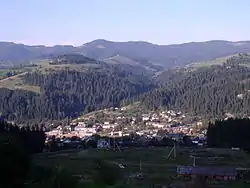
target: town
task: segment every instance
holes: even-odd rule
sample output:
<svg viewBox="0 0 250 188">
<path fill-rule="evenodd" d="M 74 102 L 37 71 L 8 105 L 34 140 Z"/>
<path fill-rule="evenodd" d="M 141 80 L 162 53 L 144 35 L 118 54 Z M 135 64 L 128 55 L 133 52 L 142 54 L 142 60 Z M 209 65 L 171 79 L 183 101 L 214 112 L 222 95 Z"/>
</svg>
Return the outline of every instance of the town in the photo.
<svg viewBox="0 0 250 188">
<path fill-rule="evenodd" d="M 201 119 L 199 118 L 193 118 L 179 111 L 170 110 L 154 111 L 143 111 L 139 108 L 128 106 L 119 108 L 115 107 L 97 111 L 87 114 L 86 115 L 73 120 L 66 126 L 60 125 L 51 130 L 46 132 L 48 142 L 52 138 L 56 138 L 62 142 L 70 142 L 73 138 L 77 138 L 80 140 L 85 140 L 95 135 L 98 135 L 104 137 L 114 138 L 130 136 L 133 134 L 145 138 L 145 140 L 155 138 L 161 138 L 167 137 L 167 138 L 178 142 L 182 141 L 184 136 L 188 136 L 192 141 L 193 144 L 202 145 L 205 143 L 206 137 L 206 129 Z"/>
</svg>

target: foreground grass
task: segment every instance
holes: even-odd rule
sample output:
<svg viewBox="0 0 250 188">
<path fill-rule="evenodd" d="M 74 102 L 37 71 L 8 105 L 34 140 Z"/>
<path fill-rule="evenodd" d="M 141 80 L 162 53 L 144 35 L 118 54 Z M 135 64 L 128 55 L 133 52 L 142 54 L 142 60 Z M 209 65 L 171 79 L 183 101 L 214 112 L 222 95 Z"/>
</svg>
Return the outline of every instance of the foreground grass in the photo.
<svg viewBox="0 0 250 188">
<path fill-rule="evenodd" d="M 76 150 L 67 152 L 48 153 L 34 156 L 34 162 L 37 164 L 48 167 L 53 167 L 60 165 L 68 169 L 73 175 L 81 177 L 85 181 L 91 180 L 91 174 L 93 170 L 96 160 L 102 160 L 115 165 L 121 164 L 126 167 L 122 169 L 124 176 L 124 182 L 128 183 L 131 186 L 141 186 L 155 184 L 159 184 L 164 185 L 172 183 L 185 183 L 191 181 L 182 178 L 176 179 L 176 169 L 177 165 L 193 165 L 193 159 L 190 155 L 197 155 L 196 165 L 207 166 L 215 165 L 216 166 L 224 166 L 245 167 L 250 164 L 249 156 L 243 152 L 239 151 L 224 150 L 216 149 L 197 150 L 193 151 L 189 149 L 179 149 L 177 153 L 177 159 L 168 160 L 167 157 L 171 148 L 160 148 L 144 149 L 134 148 L 132 149 L 126 149 L 121 152 L 117 151 L 111 151 L 94 149 L 84 150 Z M 142 180 L 136 180 L 129 178 L 132 175 L 137 173 L 142 172 L 144 176 Z M 227 183 L 221 182 L 222 185 L 228 187 Z M 220 157 L 216 159 L 213 157 Z M 233 184 L 231 181 L 229 185 Z"/>
</svg>

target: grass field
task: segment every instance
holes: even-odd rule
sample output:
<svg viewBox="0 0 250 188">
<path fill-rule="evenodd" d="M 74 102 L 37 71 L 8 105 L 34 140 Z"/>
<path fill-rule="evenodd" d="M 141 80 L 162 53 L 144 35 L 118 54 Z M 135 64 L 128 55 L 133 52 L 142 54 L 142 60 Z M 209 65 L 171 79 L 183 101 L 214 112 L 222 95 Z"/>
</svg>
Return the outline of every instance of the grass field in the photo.
<svg viewBox="0 0 250 188">
<path fill-rule="evenodd" d="M 219 58 L 217 58 L 214 60 L 209 61 L 205 61 L 193 63 L 188 66 L 196 68 L 209 67 L 215 65 L 221 65 L 228 59 L 236 55 L 232 55 L 228 56 Z"/>
<path fill-rule="evenodd" d="M 0 69 L 0 79 L 4 76 L 6 75 L 9 70 L 7 69 Z"/>
<path fill-rule="evenodd" d="M 88 68 L 94 68 L 100 66 L 97 64 L 67 64 L 51 65 L 49 62 L 49 60 L 39 60 L 41 61 L 37 61 L 35 64 L 39 66 L 35 69 L 43 73 L 50 71 L 57 71 L 67 68 L 71 70 L 84 71 Z"/>
<path fill-rule="evenodd" d="M 7 88 L 12 90 L 17 89 L 21 89 L 34 92 L 39 93 L 40 93 L 40 87 L 28 85 L 24 84 L 22 79 L 22 75 L 26 74 L 26 72 L 13 76 L 0 80 L 0 87 Z"/>
<path fill-rule="evenodd" d="M 143 180 L 133 180 L 129 181 L 131 186 L 143 186 L 155 184 L 163 185 L 179 183 L 180 184 L 185 184 L 188 180 L 182 178 L 180 179 L 170 178 L 176 175 L 176 169 L 177 165 L 193 165 L 193 159 L 189 155 L 193 155 L 197 156 L 196 163 L 197 166 L 212 166 L 210 165 L 221 166 L 246 167 L 250 165 L 250 159 L 248 155 L 241 151 L 237 151 L 213 149 L 199 150 L 192 151 L 189 149 L 182 149 L 177 151 L 177 158 L 170 160 L 166 158 L 171 148 L 164 148 L 142 149 L 136 148 L 134 149 L 126 149 L 120 152 L 116 151 L 99 150 L 95 149 L 85 150 L 80 151 L 78 150 L 68 152 L 46 153 L 38 155 L 33 159 L 35 163 L 43 166 L 52 167 L 60 165 L 68 169 L 73 175 L 83 175 L 90 178 L 92 169 L 96 160 L 101 159 L 107 162 L 116 165 L 118 162 L 126 167 L 122 169 L 124 176 L 124 181 L 127 181 L 129 176 L 139 172 L 142 172 L 144 176 Z M 217 183 L 216 187 L 232 187 L 238 185 L 237 187 L 241 187 L 239 181 L 226 183 L 226 182 Z M 220 157 L 216 160 L 212 157 Z"/>
<path fill-rule="evenodd" d="M 213 60 L 209 61 L 196 62 L 189 65 L 190 68 L 197 68 L 210 67 L 216 65 L 224 65 L 222 64 L 226 62 L 226 59 L 227 61 L 230 57 L 231 58 L 235 56 L 238 56 L 238 54 L 233 54 L 235 55 L 231 55 L 223 57 L 217 58 Z M 243 66 L 250 67 L 250 65 L 248 64 L 240 64 L 240 66 Z"/>
</svg>

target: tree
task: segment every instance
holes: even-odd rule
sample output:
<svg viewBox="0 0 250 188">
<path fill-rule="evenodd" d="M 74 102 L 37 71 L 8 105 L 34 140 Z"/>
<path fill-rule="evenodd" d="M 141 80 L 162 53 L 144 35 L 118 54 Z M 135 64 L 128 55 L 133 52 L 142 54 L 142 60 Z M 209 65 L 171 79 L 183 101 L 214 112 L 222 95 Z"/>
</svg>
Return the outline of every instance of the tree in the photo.
<svg viewBox="0 0 250 188">
<path fill-rule="evenodd" d="M 183 138 L 183 143 L 187 146 L 191 146 L 192 145 L 192 141 L 190 137 L 190 136 L 185 135 Z"/>
<path fill-rule="evenodd" d="M 29 172 L 30 164 L 30 156 L 24 145 L 24 144 L 18 135 L 13 135 L 9 133 L 2 133 L 0 136 L 0 149 L 1 153 L 0 168 L 2 171 L 2 173 L 0 177 L 0 187 L 10 188 L 17 187 L 22 187 Z"/>
<path fill-rule="evenodd" d="M 170 139 L 172 138 L 163 137 L 160 142 L 160 145 L 163 146 L 173 146 L 174 144 L 174 140 Z"/>
<path fill-rule="evenodd" d="M 207 134 L 207 140 L 209 147 L 224 147 L 228 148 L 235 147 L 241 148 L 249 151 L 250 149 L 249 145 L 250 139 L 250 119 L 246 118 L 248 119 L 231 119 L 220 121 L 215 121 L 215 123 L 214 124 L 210 123 L 208 127 Z"/>
</svg>

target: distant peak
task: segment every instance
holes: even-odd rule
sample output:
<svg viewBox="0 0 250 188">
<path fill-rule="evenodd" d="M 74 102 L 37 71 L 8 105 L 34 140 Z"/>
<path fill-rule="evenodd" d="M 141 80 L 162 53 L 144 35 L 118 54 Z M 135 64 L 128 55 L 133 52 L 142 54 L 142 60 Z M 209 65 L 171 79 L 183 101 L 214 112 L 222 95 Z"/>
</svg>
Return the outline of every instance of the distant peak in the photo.
<svg viewBox="0 0 250 188">
<path fill-rule="evenodd" d="M 97 45 L 102 44 L 110 43 L 112 42 L 104 39 L 97 39 L 95 40 L 94 40 L 90 42 L 86 43 L 87 44 L 93 44 Z"/>
</svg>

